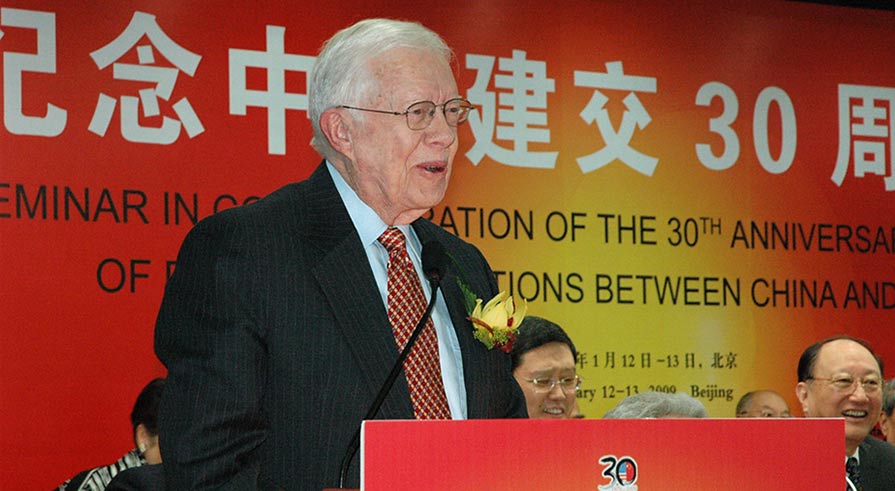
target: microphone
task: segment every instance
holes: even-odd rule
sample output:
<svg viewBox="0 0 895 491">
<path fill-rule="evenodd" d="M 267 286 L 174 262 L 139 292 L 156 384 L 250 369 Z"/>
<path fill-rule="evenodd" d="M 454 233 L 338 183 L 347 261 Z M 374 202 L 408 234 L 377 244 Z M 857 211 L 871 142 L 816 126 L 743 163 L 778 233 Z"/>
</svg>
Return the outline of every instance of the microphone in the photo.
<svg viewBox="0 0 895 491">
<path fill-rule="evenodd" d="M 423 273 L 430 282 L 433 292 L 440 282 L 447 267 L 449 258 L 442 244 L 436 241 L 429 241 L 423 246 L 422 253 L 422 261 Z"/>
<path fill-rule="evenodd" d="M 442 244 L 433 240 L 424 244 L 422 250 L 422 266 L 423 272 L 430 284 L 431 294 L 426 308 L 422 316 L 395 362 L 363 420 L 369 420 L 373 419 L 381 407 L 390 390 L 403 369 L 403 364 L 430 317 L 435 304 L 438 289 L 448 264 L 448 256 Z M 339 488 L 343 490 L 352 459 L 359 449 L 361 429 L 359 425 L 347 448 L 341 464 L 340 473 Z"/>
</svg>

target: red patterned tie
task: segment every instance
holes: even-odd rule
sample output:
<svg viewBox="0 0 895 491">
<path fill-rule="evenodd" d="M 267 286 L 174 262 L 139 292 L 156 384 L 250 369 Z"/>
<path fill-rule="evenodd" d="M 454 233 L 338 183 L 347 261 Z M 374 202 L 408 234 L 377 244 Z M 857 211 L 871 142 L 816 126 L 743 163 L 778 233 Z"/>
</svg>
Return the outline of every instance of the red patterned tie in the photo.
<svg viewBox="0 0 895 491">
<path fill-rule="evenodd" d="M 426 302 L 418 275 L 407 253 L 405 236 L 398 228 L 390 227 L 378 239 L 389 252 L 388 269 L 388 313 L 398 349 L 402 350 L 426 308 Z M 417 419 L 450 419 L 451 417 L 442 379 L 437 340 L 433 323 L 430 318 L 404 363 L 404 369 L 408 384 L 415 415 Z"/>
</svg>

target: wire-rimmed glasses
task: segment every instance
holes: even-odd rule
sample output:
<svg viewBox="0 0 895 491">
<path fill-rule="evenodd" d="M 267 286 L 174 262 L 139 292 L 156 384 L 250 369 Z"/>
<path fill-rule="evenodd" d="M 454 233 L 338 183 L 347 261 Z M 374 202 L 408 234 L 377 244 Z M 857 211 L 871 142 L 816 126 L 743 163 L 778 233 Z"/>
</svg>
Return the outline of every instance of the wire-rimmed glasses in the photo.
<svg viewBox="0 0 895 491">
<path fill-rule="evenodd" d="M 405 116 L 407 126 L 412 130 L 423 130 L 430 125 L 435 116 L 437 108 L 442 108 L 442 112 L 448 125 L 455 127 L 466 121 L 470 112 L 476 108 L 464 98 L 458 97 L 449 100 L 440 105 L 430 101 L 421 101 L 413 103 L 404 111 L 400 112 L 341 105 L 336 107 L 347 109 L 386 114 Z"/>
<path fill-rule="evenodd" d="M 861 385 L 865 393 L 870 394 L 876 393 L 881 389 L 882 383 L 880 379 L 874 378 L 857 379 L 849 375 L 841 375 L 829 378 L 817 377 L 808 377 L 808 380 L 818 380 L 827 382 L 836 390 L 843 393 L 851 393 L 856 390 L 857 384 Z"/>
<path fill-rule="evenodd" d="M 548 393 L 553 391 L 556 386 L 559 386 L 564 394 L 573 393 L 579 389 L 583 381 L 579 376 L 576 375 L 571 377 L 566 377 L 558 379 L 544 378 L 524 379 L 533 386 L 533 391 L 536 393 Z"/>
</svg>

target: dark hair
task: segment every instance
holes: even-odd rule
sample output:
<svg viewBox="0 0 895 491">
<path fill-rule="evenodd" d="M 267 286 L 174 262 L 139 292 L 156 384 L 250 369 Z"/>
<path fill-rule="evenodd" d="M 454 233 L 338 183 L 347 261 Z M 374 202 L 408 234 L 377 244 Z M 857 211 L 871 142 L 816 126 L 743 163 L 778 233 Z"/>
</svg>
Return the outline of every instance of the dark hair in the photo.
<svg viewBox="0 0 895 491">
<path fill-rule="evenodd" d="M 131 414 L 131 420 L 134 433 L 139 425 L 143 424 L 147 430 L 152 435 L 158 435 L 158 408 L 164 386 L 166 382 L 166 378 L 156 378 L 148 383 L 142 390 L 137 398 Z"/>
<path fill-rule="evenodd" d="M 572 341 L 562 328 L 555 323 L 546 319 L 535 316 L 526 316 L 517 331 L 517 335 L 510 354 L 511 356 L 512 370 L 520 365 L 522 356 L 529 351 L 551 342 L 558 342 L 567 345 L 572 353 L 573 359 L 577 361 L 577 351 Z"/>
<path fill-rule="evenodd" d="M 817 342 L 805 349 L 800 358 L 797 371 L 798 381 L 801 382 L 806 381 L 813 377 L 813 370 L 815 366 L 820 349 L 825 345 L 833 341 L 842 340 L 847 340 L 852 341 L 866 348 L 877 362 L 881 377 L 883 373 L 883 362 L 875 352 L 870 344 L 866 340 L 842 334 L 840 335 L 832 336 Z"/>
</svg>

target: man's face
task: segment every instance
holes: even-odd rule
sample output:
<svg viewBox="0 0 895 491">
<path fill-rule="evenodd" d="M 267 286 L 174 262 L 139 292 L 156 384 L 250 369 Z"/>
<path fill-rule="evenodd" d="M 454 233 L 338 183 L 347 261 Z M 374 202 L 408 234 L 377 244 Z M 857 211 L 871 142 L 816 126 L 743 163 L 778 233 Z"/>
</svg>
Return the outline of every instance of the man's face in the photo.
<svg viewBox="0 0 895 491">
<path fill-rule="evenodd" d="M 820 349 L 812 374 L 813 380 L 799 382 L 796 392 L 806 417 L 843 417 L 846 423 L 846 440 L 849 448 L 858 446 L 869 433 L 879 417 L 881 410 L 881 390 L 867 394 L 860 382 L 870 380 L 881 381 L 881 376 L 878 363 L 868 350 L 856 342 L 849 340 L 836 340 L 823 345 Z M 839 388 L 830 380 L 851 379 L 857 381 L 849 388 Z"/>
<path fill-rule="evenodd" d="M 550 342 L 526 352 L 520 357 L 520 364 L 514 369 L 514 375 L 524 393 L 530 418 L 569 418 L 574 416 L 576 391 L 572 389 L 564 392 L 558 382 L 550 391 L 540 392 L 531 381 L 533 379 L 555 381 L 576 376 L 575 360 L 570 349 L 566 344 L 557 342 Z"/>
<path fill-rule="evenodd" d="M 379 81 L 378 86 L 364 103 L 366 108 L 403 112 L 414 102 L 431 101 L 438 105 L 435 116 L 427 128 L 419 130 L 409 130 L 404 116 L 364 112 L 350 115 L 350 164 L 343 174 L 364 202 L 371 206 L 387 224 L 404 224 L 409 223 L 440 202 L 446 191 L 457 146 L 457 128 L 447 124 L 440 105 L 458 95 L 456 84 L 448 64 L 426 51 L 414 49 L 398 49 L 372 61 L 370 70 L 374 78 Z"/>
<path fill-rule="evenodd" d="M 762 391 L 754 394 L 745 412 L 737 415 L 739 417 L 768 418 L 792 417 L 788 405 L 784 399 L 774 392 L 770 391 Z"/>
</svg>

